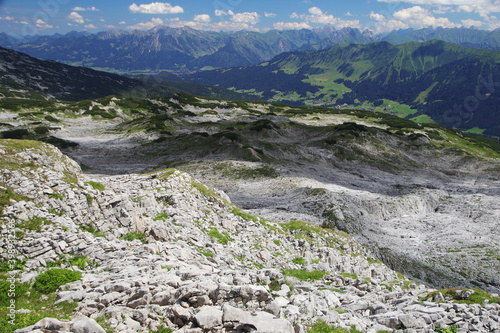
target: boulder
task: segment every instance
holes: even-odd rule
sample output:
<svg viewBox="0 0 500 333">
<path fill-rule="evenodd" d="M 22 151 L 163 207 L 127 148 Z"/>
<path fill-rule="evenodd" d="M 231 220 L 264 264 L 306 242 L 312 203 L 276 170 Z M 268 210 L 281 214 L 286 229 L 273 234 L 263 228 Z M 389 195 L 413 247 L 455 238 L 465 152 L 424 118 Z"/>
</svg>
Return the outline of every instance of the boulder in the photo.
<svg viewBox="0 0 500 333">
<path fill-rule="evenodd" d="M 89 318 L 85 316 L 80 316 L 73 318 L 72 322 L 71 320 L 72 326 L 71 331 L 74 333 L 106 333 L 106 331 L 93 319 Z"/>
<path fill-rule="evenodd" d="M 212 329 L 216 327 L 221 326 L 222 324 L 223 311 L 219 307 L 209 306 L 203 306 L 198 312 L 195 316 L 195 319 L 199 326 L 204 329 Z"/>
</svg>

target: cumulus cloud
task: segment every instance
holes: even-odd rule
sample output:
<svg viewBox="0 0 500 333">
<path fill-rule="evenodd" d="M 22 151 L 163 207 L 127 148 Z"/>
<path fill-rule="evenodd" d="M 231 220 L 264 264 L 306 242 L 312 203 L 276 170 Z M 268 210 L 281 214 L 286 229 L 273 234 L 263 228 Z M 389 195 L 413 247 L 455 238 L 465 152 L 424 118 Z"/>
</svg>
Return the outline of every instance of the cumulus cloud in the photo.
<svg viewBox="0 0 500 333">
<path fill-rule="evenodd" d="M 484 25 L 485 23 L 481 21 L 477 20 L 469 19 L 464 19 L 466 20 L 461 20 L 462 25 L 467 28 L 469 28 L 473 26 L 476 27 L 480 27 Z"/>
<path fill-rule="evenodd" d="M 411 26 L 419 28 L 430 27 L 430 26 L 434 27 L 453 28 L 458 27 L 461 25 L 451 22 L 448 18 L 444 17 L 436 18 L 429 10 L 424 8 L 420 6 L 416 6 L 404 9 L 403 9 L 393 14 L 394 18 L 410 25 Z"/>
<path fill-rule="evenodd" d="M 0 17 L 0 20 L 6 20 L 10 21 L 14 20 L 14 18 L 9 16 L 4 16 L 6 17 Z"/>
<path fill-rule="evenodd" d="M 330 24 L 337 28 L 351 27 L 354 28 L 362 28 L 358 20 L 344 20 L 340 18 L 333 16 L 335 15 L 328 14 L 318 7 L 316 6 L 309 8 L 308 14 L 297 15 L 296 13 L 292 14 L 292 18 L 300 18 L 307 22 L 323 24 Z"/>
<path fill-rule="evenodd" d="M 255 12 L 245 12 L 243 13 L 239 13 L 235 14 L 231 17 L 231 21 L 236 23 L 240 23 L 255 24 L 259 22 L 259 18 L 260 18 L 259 14 Z"/>
<path fill-rule="evenodd" d="M 88 24 L 84 26 L 85 28 L 90 29 L 96 29 L 98 28 L 94 25 L 92 24 Z"/>
<path fill-rule="evenodd" d="M 273 25 L 275 30 L 293 30 L 308 29 L 312 29 L 312 28 L 308 23 L 304 22 L 278 22 Z"/>
<path fill-rule="evenodd" d="M 491 13 L 500 12 L 500 1 L 496 0 L 404 0 L 404 2 L 409 3 L 415 5 L 422 5 L 438 7 L 438 13 L 443 13 L 442 10 L 452 10 L 451 7 L 447 8 L 442 6 L 455 6 L 457 11 L 473 12 L 478 14 L 483 17 L 488 17 Z M 380 2 L 392 3 L 397 2 L 401 2 L 401 0 L 376 0 Z"/>
<path fill-rule="evenodd" d="M 378 13 L 374 13 L 373 10 L 370 14 L 370 19 L 371 19 L 378 22 L 382 22 L 386 21 L 386 17 L 383 15 Z"/>
<path fill-rule="evenodd" d="M 138 5 L 134 3 L 129 6 L 129 10 L 133 13 L 154 14 L 176 14 L 183 13 L 184 9 L 179 6 L 172 6 L 170 3 L 155 2 L 148 4 L 144 4 Z"/>
<path fill-rule="evenodd" d="M 68 19 L 69 19 L 79 24 L 83 24 L 84 23 L 84 19 L 83 16 L 78 13 L 74 11 L 69 14 Z"/>
<path fill-rule="evenodd" d="M 210 16 L 207 14 L 202 14 L 200 15 L 195 15 L 194 17 L 194 21 L 199 22 L 209 23 L 211 20 Z"/>
<path fill-rule="evenodd" d="M 93 6 L 91 7 L 76 7 L 72 8 L 72 11 L 98 11 L 100 10 Z"/>
<path fill-rule="evenodd" d="M 157 26 L 165 24 L 164 23 L 164 21 L 162 19 L 158 18 L 152 18 L 150 21 L 146 22 L 141 22 L 134 25 L 128 26 L 127 27 L 128 29 L 135 30 L 149 30 Z M 120 24 L 124 24 L 126 23 L 122 21 Z"/>
<path fill-rule="evenodd" d="M 264 15 L 266 17 L 275 17 L 278 15 L 275 13 L 271 13 L 265 12 Z"/>
</svg>

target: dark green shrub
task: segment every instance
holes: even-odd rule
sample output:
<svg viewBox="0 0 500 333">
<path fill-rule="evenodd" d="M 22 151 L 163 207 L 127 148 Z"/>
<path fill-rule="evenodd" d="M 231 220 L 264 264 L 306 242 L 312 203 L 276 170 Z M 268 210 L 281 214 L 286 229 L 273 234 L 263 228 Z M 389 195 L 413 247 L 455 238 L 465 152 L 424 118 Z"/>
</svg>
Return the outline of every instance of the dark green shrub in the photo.
<svg viewBox="0 0 500 333">
<path fill-rule="evenodd" d="M 32 135 L 32 133 L 26 129 L 15 129 L 11 130 L 4 131 L 0 134 L 2 134 L 2 138 L 7 139 L 26 139 L 31 137 Z"/>
<path fill-rule="evenodd" d="M 34 285 L 34 289 L 40 292 L 48 294 L 57 290 L 60 286 L 79 280 L 82 276 L 80 272 L 74 271 L 67 269 L 52 269 L 43 273 L 36 277 Z"/>
</svg>

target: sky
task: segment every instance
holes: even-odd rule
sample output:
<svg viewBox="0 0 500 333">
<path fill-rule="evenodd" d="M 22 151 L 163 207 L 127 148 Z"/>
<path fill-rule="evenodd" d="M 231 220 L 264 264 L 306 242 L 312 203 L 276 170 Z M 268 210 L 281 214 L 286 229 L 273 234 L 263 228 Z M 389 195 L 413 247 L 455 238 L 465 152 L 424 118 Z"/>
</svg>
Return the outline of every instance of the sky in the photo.
<svg viewBox="0 0 500 333">
<path fill-rule="evenodd" d="M 222 31 L 234 31 L 245 30 L 263 32 L 275 29 L 281 30 L 296 29 L 312 29 L 330 24 L 338 29 L 349 27 L 372 31 L 376 33 L 384 33 L 394 30 L 412 28 L 417 29 L 429 27 L 438 28 L 475 27 L 479 29 L 490 30 L 500 28 L 500 0 L 341 0 L 210 0 L 173 0 L 169 2 L 141 0 L 136 1 L 124 0 L 0 0 L 0 30 L 13 36 L 62 34 L 72 31 L 87 31 L 93 33 L 112 29 L 129 30 L 149 30 L 159 25 L 178 27 L 188 26 L 199 30 Z"/>
</svg>

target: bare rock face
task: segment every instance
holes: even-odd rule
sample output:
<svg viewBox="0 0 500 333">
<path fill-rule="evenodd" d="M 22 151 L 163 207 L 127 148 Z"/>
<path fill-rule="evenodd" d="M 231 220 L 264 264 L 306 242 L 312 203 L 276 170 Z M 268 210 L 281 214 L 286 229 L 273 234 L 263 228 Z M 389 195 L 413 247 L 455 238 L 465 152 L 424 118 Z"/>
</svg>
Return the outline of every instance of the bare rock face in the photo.
<svg viewBox="0 0 500 333">
<path fill-rule="evenodd" d="M 500 304 L 455 304 L 450 297 L 420 299 L 435 290 L 411 282 L 381 263 L 368 257 L 366 250 L 347 234 L 333 231 L 302 222 L 280 223 L 249 215 L 232 204 L 219 192 L 201 184 L 188 174 L 174 169 L 142 175 L 99 176 L 83 175 L 75 164 L 52 146 L 41 144 L 36 149 L 12 147 L 12 143 L 0 141 L 0 146 L 11 166 L 0 171 L 4 189 L 8 188 L 20 195 L 3 207 L 3 218 L 9 223 L 17 224 L 24 237 L 15 243 L 19 258 L 26 261 L 24 269 L 16 273 L 20 281 L 29 282 L 63 256 L 81 255 L 89 260 L 82 268 L 66 266 L 83 274 L 81 280 L 64 285 L 56 291 L 57 302 L 77 302 L 76 311 L 71 322 L 48 318 L 16 332 L 105 332 L 94 319 L 104 316 L 115 332 L 147 332 L 163 326 L 182 332 L 302 332 L 318 320 L 344 328 L 353 326 L 364 332 L 407 330 L 431 332 L 436 328 L 454 324 L 459 330 L 494 331 L 499 329 Z M 44 219 L 39 228 L 27 229 L 22 222 L 35 218 Z M 458 292 L 460 297 L 467 299 L 474 295 L 468 290 Z M 7 252 L 7 243 L 1 242 L 3 257 Z"/>
</svg>

